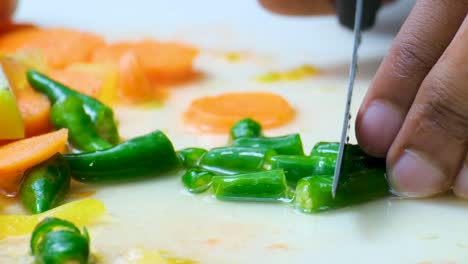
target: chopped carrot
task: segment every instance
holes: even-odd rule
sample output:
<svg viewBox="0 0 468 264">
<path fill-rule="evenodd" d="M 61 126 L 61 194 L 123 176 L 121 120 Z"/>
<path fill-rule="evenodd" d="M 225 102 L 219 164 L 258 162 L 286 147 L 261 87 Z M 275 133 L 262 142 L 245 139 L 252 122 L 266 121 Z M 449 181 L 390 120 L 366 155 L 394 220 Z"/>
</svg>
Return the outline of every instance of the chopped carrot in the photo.
<svg viewBox="0 0 468 264">
<path fill-rule="evenodd" d="M 39 50 L 44 53 L 49 65 L 54 68 L 62 68 L 72 63 L 89 61 L 91 55 L 97 47 L 105 45 L 104 40 L 100 37 L 90 33 L 67 29 L 58 28 L 52 29 L 45 29 L 28 28 L 4 34 L 0 39 L 0 52 L 11 53 L 21 50 Z"/>
<path fill-rule="evenodd" d="M 35 39 L 43 30 L 38 28 L 33 27 L 29 28 L 27 27 L 19 29 L 7 31 L 6 33 L 0 35 L 0 53 L 14 53 L 22 47 L 27 43 Z"/>
<path fill-rule="evenodd" d="M 100 46 L 105 45 L 105 41 L 100 37 L 90 33 L 77 31 L 69 29 L 62 29 L 58 28 L 56 29 L 48 29 L 44 30 L 31 42 L 23 46 L 22 49 L 37 49 L 41 50 L 45 53 L 49 65 L 56 68 L 62 68 L 70 64 L 78 62 L 88 62 L 94 50 Z"/>
<path fill-rule="evenodd" d="M 95 97 L 104 103 L 112 105 L 117 101 L 117 93 L 118 71 L 117 67 L 110 65 L 101 64 L 93 63 L 76 63 L 78 64 L 73 64 L 67 67 L 66 70 L 71 73 L 75 73 L 78 75 L 75 77 L 84 76 L 89 76 L 84 78 L 90 79 L 90 87 L 91 87 L 99 81 L 100 85 L 95 93 Z M 79 78 L 75 78 L 74 82 L 77 83 L 76 89 L 72 81 L 69 86 L 85 93 L 86 93 L 83 86 L 81 90 L 79 86 L 83 84 L 77 84 L 80 82 Z"/>
<path fill-rule="evenodd" d="M 10 22 L 8 23 L 0 23 L 0 35 L 3 34 L 8 33 L 10 32 L 24 29 L 37 28 L 35 25 L 27 23 L 20 23 Z"/>
<path fill-rule="evenodd" d="M 103 80 L 97 76 L 93 74 L 67 69 L 63 69 L 59 70 L 53 70 L 49 72 L 49 77 L 57 81 L 66 85 L 71 88 L 89 96 L 97 98 L 99 96 L 101 88 L 103 84 Z"/>
<path fill-rule="evenodd" d="M 33 90 L 29 85 L 27 80 L 26 75 L 27 70 L 32 68 L 38 71 L 43 72 L 47 72 L 48 70 L 46 59 L 43 53 L 37 50 L 29 50 L 27 51 L 23 51 L 17 52 L 13 54 L 5 55 L 0 57 L 0 63 L 12 89 L 16 93 L 26 90 Z"/>
<path fill-rule="evenodd" d="M 278 95 L 267 92 L 239 92 L 237 93 L 227 93 L 216 96 L 199 98 L 193 101 L 185 115 L 185 121 L 190 129 L 201 132 L 224 133 L 228 132 L 234 123 L 243 118 L 250 117 L 260 122 L 263 127 L 268 128 L 278 127 L 286 124 L 294 118 L 295 112 L 291 105 L 285 99 Z"/>
<path fill-rule="evenodd" d="M 100 48 L 96 50 L 93 56 L 93 61 L 101 63 L 115 64 L 119 63 L 121 58 L 125 53 L 130 51 L 134 52 L 141 62 L 145 72 L 152 82 L 157 83 L 173 83 L 193 77 L 195 73 L 193 69 L 193 62 L 198 52 L 197 48 L 182 44 L 170 42 L 161 42 L 150 40 L 145 40 L 138 42 L 125 42 L 117 43 Z"/>
<path fill-rule="evenodd" d="M 31 90 L 16 93 L 17 101 L 25 126 L 25 136 L 28 137 L 39 135 L 51 131 L 53 127 L 50 121 L 50 103 L 47 97 L 38 92 Z"/>
<path fill-rule="evenodd" d="M 20 140 L 0 147 L 0 191 L 7 196 L 15 196 L 18 190 L 24 171 L 48 159 L 57 153 L 64 151 L 68 136 L 68 129 L 62 129 L 60 130 L 37 136 Z"/>
<path fill-rule="evenodd" d="M 134 52 L 129 51 L 122 56 L 119 62 L 119 81 L 118 85 L 119 89 L 119 101 L 126 103 L 141 103 L 156 99 L 160 99 L 166 95 L 164 90 L 158 89 L 153 89 L 150 81 L 146 75 L 138 57 L 136 56 Z"/>
</svg>

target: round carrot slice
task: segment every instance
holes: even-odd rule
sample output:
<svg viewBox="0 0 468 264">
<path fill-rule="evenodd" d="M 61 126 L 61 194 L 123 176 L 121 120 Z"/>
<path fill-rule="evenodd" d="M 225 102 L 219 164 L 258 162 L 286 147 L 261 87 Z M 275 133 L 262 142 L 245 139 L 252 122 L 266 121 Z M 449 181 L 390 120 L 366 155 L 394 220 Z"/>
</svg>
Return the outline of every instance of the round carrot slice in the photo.
<svg viewBox="0 0 468 264">
<path fill-rule="evenodd" d="M 283 98 L 277 94 L 266 92 L 239 92 L 235 93 L 227 93 L 216 96 L 205 97 L 194 100 L 185 114 L 185 121 L 189 129 L 200 132 L 223 133 L 227 133 L 234 123 L 243 118 L 251 118 L 258 121 L 265 128 L 275 128 L 286 124 L 294 118 L 295 112 L 291 105 Z"/>
</svg>

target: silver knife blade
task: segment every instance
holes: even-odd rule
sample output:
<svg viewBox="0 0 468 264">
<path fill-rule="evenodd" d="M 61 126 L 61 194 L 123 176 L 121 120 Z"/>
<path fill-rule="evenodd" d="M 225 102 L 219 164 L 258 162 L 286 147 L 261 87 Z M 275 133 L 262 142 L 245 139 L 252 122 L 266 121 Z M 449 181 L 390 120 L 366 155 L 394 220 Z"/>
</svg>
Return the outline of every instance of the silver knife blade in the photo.
<svg viewBox="0 0 468 264">
<path fill-rule="evenodd" d="M 337 160 L 334 175 L 332 189 L 332 197 L 335 198 L 341 173 L 342 164 L 344 151 L 349 138 L 348 137 L 349 127 L 349 122 L 351 118 L 350 111 L 355 78 L 356 76 L 357 65 L 358 55 L 358 49 L 360 45 L 361 39 L 361 24 L 363 9 L 363 0 L 356 0 L 356 6 L 354 28 L 354 40 L 351 65 L 350 64 L 349 82 L 347 90 L 347 95 L 341 136 Z"/>
</svg>

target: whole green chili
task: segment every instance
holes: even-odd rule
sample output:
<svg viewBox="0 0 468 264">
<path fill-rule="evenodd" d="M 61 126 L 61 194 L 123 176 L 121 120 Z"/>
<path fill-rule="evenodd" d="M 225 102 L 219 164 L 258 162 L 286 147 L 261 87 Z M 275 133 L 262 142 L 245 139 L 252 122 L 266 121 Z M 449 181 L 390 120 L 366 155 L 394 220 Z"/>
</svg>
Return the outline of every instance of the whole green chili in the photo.
<svg viewBox="0 0 468 264">
<path fill-rule="evenodd" d="M 151 133 L 131 139 L 114 147 L 90 153 L 66 154 L 62 156 L 69 164 L 72 176 L 77 181 L 90 183 L 107 182 L 130 181 L 145 177 L 151 177 L 180 167 L 180 160 L 175 151 L 171 142 L 164 133 L 158 130 Z"/>
<path fill-rule="evenodd" d="M 23 207 L 28 211 L 34 214 L 41 213 L 54 208 L 61 202 L 69 189 L 70 185 L 70 174 L 68 166 L 65 162 L 60 154 L 57 154 L 48 160 L 27 170 L 24 175 L 19 194 Z"/>
</svg>

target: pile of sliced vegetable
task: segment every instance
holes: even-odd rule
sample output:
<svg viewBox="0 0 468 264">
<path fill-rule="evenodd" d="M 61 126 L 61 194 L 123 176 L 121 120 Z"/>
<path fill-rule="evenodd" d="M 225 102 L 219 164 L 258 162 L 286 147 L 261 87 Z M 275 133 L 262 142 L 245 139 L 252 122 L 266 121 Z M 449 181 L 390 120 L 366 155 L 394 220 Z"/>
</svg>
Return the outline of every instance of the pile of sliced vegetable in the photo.
<svg viewBox="0 0 468 264">
<path fill-rule="evenodd" d="M 371 157 L 366 154 L 356 145 L 346 145 L 343 172 L 343 176 L 340 181 L 338 195 L 333 199 L 331 190 L 339 143 L 327 142 L 320 142 L 315 145 L 310 155 L 305 155 L 300 135 L 294 134 L 276 137 L 267 137 L 263 136 L 261 125 L 248 117 L 237 122 L 232 128 L 230 134 L 231 142 L 230 146 L 215 148 L 208 151 L 200 148 L 189 148 L 177 151 L 186 169 L 181 181 L 190 193 L 201 193 L 211 188 L 214 195 L 217 199 L 235 201 L 251 201 L 284 202 L 293 204 L 298 210 L 307 213 L 319 212 L 373 200 L 390 194 L 385 175 L 385 160 Z"/>
<path fill-rule="evenodd" d="M 116 92 L 102 84 L 116 82 L 108 79 L 115 73 L 119 73 L 120 92 L 124 97 L 137 100 L 153 97 L 155 91 L 152 87 L 156 82 L 165 83 L 186 78 L 192 74 L 192 61 L 197 51 L 174 44 L 165 44 L 148 41 L 107 45 L 96 36 L 69 31 L 49 30 L 27 27 L 16 33 L 0 37 L 0 51 L 10 50 L 16 52 L 25 48 L 43 47 L 45 35 L 64 44 L 56 51 L 45 49 L 46 64 L 39 53 L 28 53 L 24 61 L 20 55 L 2 57 L 1 62 L 14 91 L 14 97 L 0 84 L 0 107 L 18 108 L 22 111 L 12 113 L 7 121 L 12 130 L 0 132 L 1 139 L 16 140 L 0 146 L 0 191 L 5 195 L 18 196 L 25 210 L 38 217 L 24 216 L 24 228 L 9 232 L 13 235 L 22 234 L 37 225 L 31 237 L 31 252 L 37 263 L 88 263 L 90 254 L 89 236 L 85 228 L 82 233 L 73 223 L 57 217 L 50 217 L 37 224 L 44 214 L 63 204 L 72 180 L 88 184 L 114 182 L 128 182 L 156 176 L 175 170 L 183 169 L 182 182 L 190 193 L 196 194 L 211 191 L 218 200 L 256 202 L 278 202 L 290 204 L 302 212 L 315 213 L 370 201 L 390 194 L 385 175 L 385 160 L 369 157 L 356 145 L 347 145 L 342 176 L 339 183 L 337 196 L 333 199 L 331 189 L 339 144 L 331 142 L 318 142 L 309 155 L 305 155 L 300 134 L 266 137 L 259 122 L 250 118 L 241 119 L 231 127 L 229 145 L 208 150 L 195 147 L 176 151 L 168 137 L 159 130 L 122 142 L 110 103 Z M 59 79 L 74 80 L 66 75 L 73 71 L 85 73 L 90 71 L 102 81 L 98 91 L 69 86 Z M 129 87 L 142 87 L 143 91 L 132 96 Z M 83 65 L 89 61 L 103 63 L 108 66 Z M 146 51 L 161 59 L 153 61 Z M 76 56 L 68 57 L 63 54 L 74 51 Z M 77 40 L 83 41 L 83 46 L 72 44 Z M 8 223 L 8 218 L 0 218 L 0 222 Z M 134 74 L 128 79 L 125 73 Z M 117 65 L 117 70 L 108 65 Z"/>
</svg>

